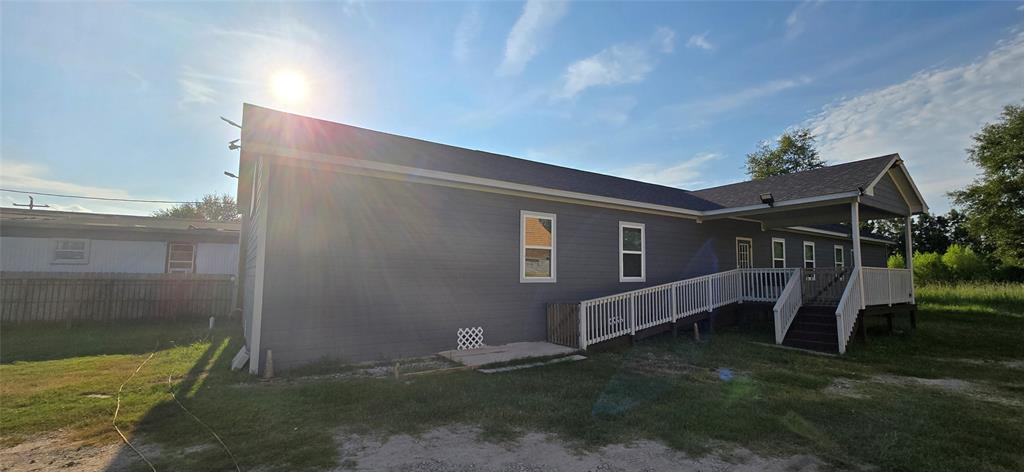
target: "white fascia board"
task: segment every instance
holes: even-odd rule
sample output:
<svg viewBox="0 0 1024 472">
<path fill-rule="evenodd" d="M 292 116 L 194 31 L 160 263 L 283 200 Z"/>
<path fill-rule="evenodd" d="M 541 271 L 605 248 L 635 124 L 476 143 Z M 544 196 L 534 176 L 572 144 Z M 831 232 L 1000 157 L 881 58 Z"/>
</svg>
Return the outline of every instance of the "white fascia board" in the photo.
<svg viewBox="0 0 1024 472">
<path fill-rule="evenodd" d="M 772 206 L 765 204 L 752 205 L 741 207 L 728 208 L 706 211 L 702 213 L 705 219 L 729 218 L 749 213 L 764 214 L 761 210 L 782 211 L 789 207 L 804 206 L 811 207 L 818 206 L 822 206 L 848 200 L 860 196 L 860 191 L 841 192 L 840 193 L 789 200 L 776 203 Z"/>
<path fill-rule="evenodd" d="M 929 213 L 929 208 L 917 186 L 910 174 L 906 168 L 902 160 L 898 164 L 899 168 L 910 185 L 916 197 L 920 202 L 923 213 Z"/>
<path fill-rule="evenodd" d="M 839 237 L 845 239 L 851 239 L 851 235 L 844 233 L 802 226 L 791 226 L 793 227 L 779 228 L 775 230 L 782 231 L 795 232 L 817 234 L 835 237 Z M 863 241 L 867 241 L 884 244 L 892 245 L 897 244 L 895 242 L 863 236 L 859 237 Z"/>
<path fill-rule="evenodd" d="M 302 151 L 298 151 L 266 145 L 250 145 L 251 151 L 267 155 L 273 155 L 286 158 L 299 158 L 334 165 L 344 166 L 440 181 L 458 183 L 547 196 L 580 200 L 606 204 L 625 206 L 657 211 L 695 218 L 701 217 L 702 212 L 670 206 L 646 203 L 610 197 L 599 196 L 585 193 L 553 189 L 461 174 L 355 159 L 347 157 Z"/>
<path fill-rule="evenodd" d="M 874 189 L 876 185 L 888 172 L 895 162 L 900 162 L 900 158 L 898 154 L 893 157 L 885 167 L 872 181 L 864 190 L 865 195 L 874 196 Z"/>
</svg>

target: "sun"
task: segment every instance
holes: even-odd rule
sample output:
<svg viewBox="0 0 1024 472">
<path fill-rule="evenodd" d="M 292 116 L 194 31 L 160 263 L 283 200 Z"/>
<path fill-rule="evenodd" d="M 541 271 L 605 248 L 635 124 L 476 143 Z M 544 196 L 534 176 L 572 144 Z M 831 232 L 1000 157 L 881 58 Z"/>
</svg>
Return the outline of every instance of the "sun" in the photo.
<svg viewBox="0 0 1024 472">
<path fill-rule="evenodd" d="M 271 79 L 271 91 L 276 98 L 287 103 L 299 103 L 306 99 L 308 92 L 308 85 L 305 76 L 300 72 L 293 70 L 282 70 L 275 73 Z"/>
</svg>

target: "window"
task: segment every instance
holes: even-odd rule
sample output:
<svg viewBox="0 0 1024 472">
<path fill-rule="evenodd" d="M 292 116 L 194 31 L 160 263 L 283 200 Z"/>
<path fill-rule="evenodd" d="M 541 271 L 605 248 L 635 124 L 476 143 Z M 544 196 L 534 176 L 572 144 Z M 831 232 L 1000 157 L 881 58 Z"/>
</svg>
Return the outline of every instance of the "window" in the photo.
<svg viewBox="0 0 1024 472">
<path fill-rule="evenodd" d="M 845 267 L 845 261 L 844 256 L 845 252 L 842 245 L 835 245 L 834 248 L 835 267 L 840 268 Z"/>
<path fill-rule="evenodd" d="M 812 242 L 803 242 L 804 264 L 804 268 L 809 269 L 815 268 L 815 244 Z"/>
<path fill-rule="evenodd" d="M 786 268 L 785 259 L 785 240 L 782 238 L 772 238 L 772 252 L 773 268 Z"/>
<path fill-rule="evenodd" d="M 52 262 L 54 264 L 88 264 L 89 260 L 89 255 L 90 241 L 82 239 L 56 239 L 55 246 Z"/>
<path fill-rule="evenodd" d="M 644 224 L 619 222 L 620 282 L 645 282 L 645 228 Z"/>
<path fill-rule="evenodd" d="M 551 214 L 521 211 L 521 265 L 520 278 L 521 282 L 556 282 L 556 220 L 555 215 Z"/>
<path fill-rule="evenodd" d="M 736 252 L 737 268 L 749 268 L 753 267 L 752 262 L 752 239 L 737 237 L 736 240 Z"/>
<path fill-rule="evenodd" d="M 194 272 L 195 260 L 195 245 L 192 243 L 168 243 L 167 270 L 168 273 L 190 273 Z"/>
</svg>

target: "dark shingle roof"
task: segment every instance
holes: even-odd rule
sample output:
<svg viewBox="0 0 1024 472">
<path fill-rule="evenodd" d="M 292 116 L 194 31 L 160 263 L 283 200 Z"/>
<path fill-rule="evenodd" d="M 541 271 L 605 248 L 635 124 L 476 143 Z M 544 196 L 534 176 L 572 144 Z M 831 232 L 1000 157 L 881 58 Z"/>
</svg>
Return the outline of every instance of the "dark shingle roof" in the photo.
<svg viewBox="0 0 1024 472">
<path fill-rule="evenodd" d="M 696 197 L 686 190 L 548 164 L 502 155 L 425 141 L 246 105 L 242 145 L 257 142 L 305 151 L 452 173 L 606 197 L 693 210 L 715 209 L 719 206 Z"/>
<path fill-rule="evenodd" d="M 282 112 L 246 104 L 243 116 L 243 160 L 246 156 L 245 147 L 254 143 L 345 158 L 371 161 L 490 179 L 690 210 L 701 211 L 760 204 L 759 194 L 771 191 L 777 202 L 806 197 L 841 193 L 868 186 L 882 171 L 895 154 L 782 176 L 734 184 L 697 191 L 691 191 L 548 164 L 503 155 L 440 144 Z M 240 181 L 240 201 L 244 201 L 245 185 Z"/>
<path fill-rule="evenodd" d="M 883 156 L 840 164 L 807 171 L 726 185 L 692 192 L 696 196 L 726 208 L 731 208 L 762 204 L 759 195 L 770 192 L 776 202 L 855 191 L 866 188 L 885 170 L 896 154 Z"/>
<path fill-rule="evenodd" d="M 237 237 L 241 223 L 233 222 L 213 222 L 198 220 L 144 216 L 75 212 L 36 209 L 0 208 L 0 225 L 11 227 L 57 228 L 70 229 L 97 229 L 120 230 L 128 232 L 176 232 L 194 234 L 230 234 Z"/>
</svg>

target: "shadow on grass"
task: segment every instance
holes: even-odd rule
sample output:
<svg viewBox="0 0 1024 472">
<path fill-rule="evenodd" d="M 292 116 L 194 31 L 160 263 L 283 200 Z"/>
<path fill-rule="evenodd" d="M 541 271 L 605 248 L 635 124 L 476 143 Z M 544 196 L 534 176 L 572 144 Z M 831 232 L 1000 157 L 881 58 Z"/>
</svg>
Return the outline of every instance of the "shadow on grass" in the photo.
<svg viewBox="0 0 1024 472">
<path fill-rule="evenodd" d="M 88 356 L 124 354 L 137 355 L 151 352 L 157 344 L 162 349 L 192 343 L 207 331 L 206 318 L 159 322 L 147 321 L 119 321 L 115 323 L 95 322 L 70 324 L 37 323 L 22 325 L 5 324 L 0 332 L 0 363 L 6 364 L 22 361 L 46 361 Z M 237 320 L 217 319 L 218 324 L 237 324 Z"/>
<path fill-rule="evenodd" d="M 172 373 L 164 385 L 152 385 L 152 388 L 161 388 L 167 391 L 167 399 L 151 408 L 135 425 L 134 432 L 128 437 L 157 470 L 235 470 L 234 462 L 211 434 L 202 415 L 197 422 L 178 402 L 187 408 L 190 402 L 203 400 L 202 396 L 212 394 L 207 384 L 211 382 L 218 383 L 233 382 L 245 377 L 229 371 L 230 359 L 240 344 L 236 337 L 225 336 L 211 338 L 207 346 L 184 375 Z M 106 471 L 150 470 L 137 451 L 123 444 L 108 467 Z M 197 442 L 202 443 L 202 447 L 178 448 L 173 446 Z M 181 425 L 176 429 L 163 431 L 164 426 L 169 423 Z M 150 439 L 158 439 L 158 443 L 151 443 Z M 172 347 L 162 345 L 161 349 Z"/>
</svg>

